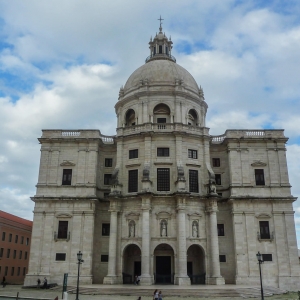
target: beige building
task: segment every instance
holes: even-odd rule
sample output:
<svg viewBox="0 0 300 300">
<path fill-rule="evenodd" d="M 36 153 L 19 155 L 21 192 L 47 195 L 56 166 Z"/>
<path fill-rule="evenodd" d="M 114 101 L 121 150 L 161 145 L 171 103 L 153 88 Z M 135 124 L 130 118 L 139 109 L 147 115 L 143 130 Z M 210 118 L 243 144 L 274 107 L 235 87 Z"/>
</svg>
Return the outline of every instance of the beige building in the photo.
<svg viewBox="0 0 300 300">
<path fill-rule="evenodd" d="M 264 284 L 294 290 L 299 289 L 299 265 L 292 203 L 296 200 L 291 194 L 285 152 L 287 139 L 282 130 L 228 130 L 222 136 L 211 136 L 205 122 L 207 107 L 203 92 L 189 72 L 177 64 L 172 54 L 172 41 L 165 36 L 160 26 L 160 32 L 149 42 L 150 54 L 144 65 L 134 71 L 120 91 L 118 101 L 115 106 L 117 118 L 117 135 L 104 137 L 99 130 L 42 130 L 40 168 L 36 194 L 32 199 L 35 203 L 29 270 L 24 285 L 35 284 L 37 278 L 46 276 L 49 282 L 62 283 L 63 273 L 69 273 L 69 283 L 75 284 L 77 275 L 77 251 L 82 250 L 84 262 L 81 269 L 81 283 L 103 283 L 108 284 L 131 283 L 136 275 L 141 275 L 141 285 L 164 283 L 183 285 L 198 284 L 259 284 L 259 270 L 256 257 L 258 251 L 263 254 L 264 263 L 262 267 Z"/>
</svg>

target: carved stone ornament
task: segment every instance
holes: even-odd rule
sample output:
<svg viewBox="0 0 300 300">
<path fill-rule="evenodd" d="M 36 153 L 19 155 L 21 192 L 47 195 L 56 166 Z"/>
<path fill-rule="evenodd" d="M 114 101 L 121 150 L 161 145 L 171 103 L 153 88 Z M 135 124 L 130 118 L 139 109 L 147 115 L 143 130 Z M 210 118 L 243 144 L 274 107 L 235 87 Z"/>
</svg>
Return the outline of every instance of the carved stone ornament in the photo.
<svg viewBox="0 0 300 300">
<path fill-rule="evenodd" d="M 260 160 L 255 160 L 251 165 L 251 166 L 256 167 L 263 167 L 268 165 Z"/>
<path fill-rule="evenodd" d="M 127 220 L 138 220 L 140 215 L 139 213 L 134 212 L 130 212 L 125 215 L 125 216 Z"/>
<path fill-rule="evenodd" d="M 156 216 L 157 219 L 165 219 L 169 220 L 168 219 L 170 220 L 172 216 L 172 214 L 166 211 L 162 211 L 156 214 Z"/>
<path fill-rule="evenodd" d="M 67 160 L 65 160 L 59 165 L 62 166 L 75 166 L 76 164 L 71 161 Z"/>
</svg>

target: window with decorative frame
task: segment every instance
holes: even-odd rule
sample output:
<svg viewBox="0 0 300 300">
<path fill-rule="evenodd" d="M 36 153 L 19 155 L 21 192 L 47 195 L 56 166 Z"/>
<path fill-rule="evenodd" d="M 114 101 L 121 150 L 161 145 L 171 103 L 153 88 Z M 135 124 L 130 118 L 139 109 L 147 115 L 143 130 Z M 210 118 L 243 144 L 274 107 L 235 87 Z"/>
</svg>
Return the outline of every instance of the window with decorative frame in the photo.
<svg viewBox="0 0 300 300">
<path fill-rule="evenodd" d="M 128 173 L 128 192 L 130 193 L 137 192 L 138 190 L 138 171 L 137 169 L 135 170 L 129 170 Z"/>
<path fill-rule="evenodd" d="M 260 234 L 260 238 L 263 239 L 270 239 L 271 235 L 270 234 L 269 221 L 259 221 Z"/>
<path fill-rule="evenodd" d="M 264 170 L 265 169 L 257 169 L 253 170 L 255 171 L 255 181 L 257 186 L 263 186 L 265 185 Z"/>
<path fill-rule="evenodd" d="M 62 220 L 58 221 L 58 231 L 57 238 L 60 239 L 67 239 L 68 237 L 68 221 L 60 221 Z"/>
<path fill-rule="evenodd" d="M 170 169 L 168 168 L 158 168 L 157 171 L 157 191 L 170 191 Z"/>
<path fill-rule="evenodd" d="M 197 159 L 197 150 L 188 149 L 188 158 L 195 159 Z"/>
<path fill-rule="evenodd" d="M 72 177 L 72 169 L 63 169 L 62 181 L 62 185 L 71 185 Z"/>
<path fill-rule="evenodd" d="M 198 170 L 189 170 L 189 192 L 194 193 L 199 193 L 199 189 L 198 176 Z"/>
<path fill-rule="evenodd" d="M 157 156 L 160 157 L 169 157 L 169 148 L 157 148 Z"/>
</svg>

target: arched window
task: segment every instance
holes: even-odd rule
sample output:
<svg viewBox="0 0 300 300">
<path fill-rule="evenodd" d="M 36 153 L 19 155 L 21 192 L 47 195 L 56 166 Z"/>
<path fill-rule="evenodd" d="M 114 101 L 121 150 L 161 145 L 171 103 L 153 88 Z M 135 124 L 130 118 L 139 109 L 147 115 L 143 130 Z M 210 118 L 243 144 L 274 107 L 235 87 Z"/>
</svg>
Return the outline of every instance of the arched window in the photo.
<svg viewBox="0 0 300 300">
<path fill-rule="evenodd" d="M 135 122 L 136 117 L 135 115 L 135 111 L 133 109 L 129 109 L 126 113 L 125 120 L 125 126 L 132 126 L 136 125 Z"/>
<path fill-rule="evenodd" d="M 156 105 L 153 111 L 154 117 L 154 123 L 170 123 L 170 109 L 167 105 L 163 104 L 159 104 L 157 105 Z"/>
<path fill-rule="evenodd" d="M 198 116 L 195 110 L 194 109 L 190 109 L 192 110 L 189 110 L 188 115 L 188 125 L 194 126 L 198 126 L 199 124 Z"/>
</svg>

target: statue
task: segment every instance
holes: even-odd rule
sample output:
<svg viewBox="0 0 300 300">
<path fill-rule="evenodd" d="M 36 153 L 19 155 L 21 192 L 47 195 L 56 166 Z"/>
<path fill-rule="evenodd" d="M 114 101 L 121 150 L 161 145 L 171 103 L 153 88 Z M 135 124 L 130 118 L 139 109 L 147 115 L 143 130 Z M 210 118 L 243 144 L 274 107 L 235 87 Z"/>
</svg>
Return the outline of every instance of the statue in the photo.
<svg viewBox="0 0 300 300">
<path fill-rule="evenodd" d="M 149 164 L 145 164 L 143 170 L 143 180 L 150 180 L 150 166 Z"/>
<path fill-rule="evenodd" d="M 216 189 L 216 185 L 215 180 L 210 179 L 209 182 L 209 194 L 217 194 Z"/>
<path fill-rule="evenodd" d="M 135 222 L 134 221 L 130 221 L 129 226 L 129 237 L 135 237 Z"/>
<path fill-rule="evenodd" d="M 198 223 L 195 221 L 194 220 L 192 227 L 192 236 L 194 237 L 198 237 Z"/>
<path fill-rule="evenodd" d="M 185 181 L 184 170 L 185 169 L 181 166 L 177 166 L 178 179 L 176 180 L 181 181 Z"/>
<path fill-rule="evenodd" d="M 112 174 L 111 179 L 111 185 L 114 186 L 118 185 L 119 184 L 118 177 L 119 168 L 115 168 Z"/>
<path fill-rule="evenodd" d="M 161 223 L 161 235 L 162 237 L 166 237 L 167 235 L 167 223 L 164 219 Z"/>
</svg>

